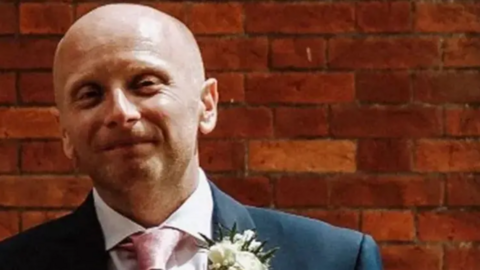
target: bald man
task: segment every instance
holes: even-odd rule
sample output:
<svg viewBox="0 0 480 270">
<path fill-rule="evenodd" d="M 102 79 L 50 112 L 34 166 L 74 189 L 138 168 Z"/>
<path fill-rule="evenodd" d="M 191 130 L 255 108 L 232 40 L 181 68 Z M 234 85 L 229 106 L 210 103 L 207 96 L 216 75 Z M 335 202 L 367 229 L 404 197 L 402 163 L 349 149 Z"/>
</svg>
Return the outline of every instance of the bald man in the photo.
<svg viewBox="0 0 480 270">
<path fill-rule="evenodd" d="M 218 227 L 232 228 L 235 224 L 239 231 L 255 230 L 259 241 L 269 240 L 266 248 L 279 247 L 270 264 L 273 270 L 313 269 L 344 270 L 373 270 L 382 269 L 378 248 L 371 236 L 350 230 L 332 226 L 322 222 L 266 209 L 244 206 L 225 194 L 209 181 L 199 165 L 197 142 L 198 133 L 208 134 L 214 129 L 217 118 L 217 83 L 215 79 L 205 79 L 201 55 L 191 32 L 181 23 L 168 15 L 144 6 L 124 4 L 113 4 L 97 8 L 80 19 L 70 28 L 58 46 L 53 67 L 55 95 L 63 137 L 63 151 L 80 169 L 91 177 L 94 188 L 80 207 L 71 214 L 29 230 L 0 243 L 0 269 L 5 270 L 135 270 L 167 269 L 186 270 L 207 270 L 209 262 L 207 254 L 197 247 L 206 241 L 199 234 L 218 240 Z"/>
</svg>

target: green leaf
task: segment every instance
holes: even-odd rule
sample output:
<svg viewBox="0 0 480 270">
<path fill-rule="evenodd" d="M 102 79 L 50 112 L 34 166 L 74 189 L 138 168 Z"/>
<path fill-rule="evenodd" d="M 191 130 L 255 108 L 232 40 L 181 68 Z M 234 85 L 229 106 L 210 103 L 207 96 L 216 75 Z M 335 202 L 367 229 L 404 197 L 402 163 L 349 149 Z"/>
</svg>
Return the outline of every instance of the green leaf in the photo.
<svg viewBox="0 0 480 270">
<path fill-rule="evenodd" d="M 218 237 L 217 241 L 220 242 L 224 239 L 225 235 L 225 232 L 229 231 L 219 222 L 216 224 L 217 229 Z"/>
<path fill-rule="evenodd" d="M 223 228 L 222 230 L 221 226 L 218 227 L 218 232 L 220 239 L 220 241 L 223 240 L 224 237 L 223 232 Z"/>
<path fill-rule="evenodd" d="M 212 240 L 208 238 L 208 237 L 201 233 L 199 233 L 202 238 L 207 242 L 209 248 L 210 247 L 212 246 L 215 245 L 215 242 Z"/>
<path fill-rule="evenodd" d="M 264 263 L 270 260 L 274 255 L 274 253 L 280 248 L 276 247 L 278 248 L 274 248 L 269 251 L 263 255 L 262 255 L 260 260 Z"/>
<path fill-rule="evenodd" d="M 258 254 L 263 248 L 267 243 L 265 240 L 264 242 L 262 242 L 260 246 L 252 252 L 255 254 L 256 255 L 258 255 Z"/>
<path fill-rule="evenodd" d="M 209 249 L 209 246 L 202 243 L 198 244 L 197 242 L 196 246 L 200 249 Z"/>
<path fill-rule="evenodd" d="M 232 229 L 230 232 L 230 241 L 233 242 L 234 240 L 234 236 L 236 235 L 237 231 L 237 225 L 235 222 Z"/>
<path fill-rule="evenodd" d="M 255 236 L 253 237 L 247 241 L 246 241 L 242 247 L 242 251 L 243 250 L 247 249 L 250 245 L 255 239 Z"/>
</svg>

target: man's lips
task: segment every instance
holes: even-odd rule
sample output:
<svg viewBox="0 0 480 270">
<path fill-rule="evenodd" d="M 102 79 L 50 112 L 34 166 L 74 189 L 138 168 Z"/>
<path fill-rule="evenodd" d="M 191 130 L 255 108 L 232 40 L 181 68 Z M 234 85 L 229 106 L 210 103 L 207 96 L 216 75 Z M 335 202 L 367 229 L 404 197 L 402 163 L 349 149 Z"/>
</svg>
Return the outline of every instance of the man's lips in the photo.
<svg viewBox="0 0 480 270">
<path fill-rule="evenodd" d="M 118 149 L 123 149 L 132 147 L 143 144 L 151 144 L 155 142 L 151 140 L 124 140 L 126 141 L 121 141 L 110 143 L 102 147 L 101 150 L 106 152 Z"/>
</svg>

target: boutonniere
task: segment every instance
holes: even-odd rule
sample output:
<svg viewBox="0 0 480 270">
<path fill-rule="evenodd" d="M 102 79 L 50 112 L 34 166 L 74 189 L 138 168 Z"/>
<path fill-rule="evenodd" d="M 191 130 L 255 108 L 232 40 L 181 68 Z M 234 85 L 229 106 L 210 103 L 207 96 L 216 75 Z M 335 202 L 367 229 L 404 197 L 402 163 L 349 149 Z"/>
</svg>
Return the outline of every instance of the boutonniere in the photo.
<svg viewBox="0 0 480 270">
<path fill-rule="evenodd" d="M 209 270 L 266 270 L 270 269 L 270 262 L 278 248 L 276 248 L 269 250 L 264 250 L 267 241 L 261 242 L 257 240 L 256 232 L 252 230 L 247 230 L 240 234 L 237 230 L 236 224 L 234 224 L 233 228 L 230 230 L 220 227 L 219 230 L 219 241 L 215 241 L 202 234 L 199 234 L 203 237 L 207 244 L 199 247 L 207 251 L 209 263 Z"/>
</svg>

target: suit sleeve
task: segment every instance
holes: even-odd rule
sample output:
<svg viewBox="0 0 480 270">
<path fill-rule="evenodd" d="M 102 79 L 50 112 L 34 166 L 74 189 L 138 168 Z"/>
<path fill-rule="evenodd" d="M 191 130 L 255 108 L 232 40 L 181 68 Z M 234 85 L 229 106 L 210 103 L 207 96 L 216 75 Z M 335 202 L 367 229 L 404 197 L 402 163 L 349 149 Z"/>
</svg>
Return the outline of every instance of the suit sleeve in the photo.
<svg viewBox="0 0 480 270">
<path fill-rule="evenodd" d="M 383 270 L 382 261 L 378 245 L 376 243 L 370 235 L 364 235 L 361 245 L 355 270 Z"/>
</svg>

